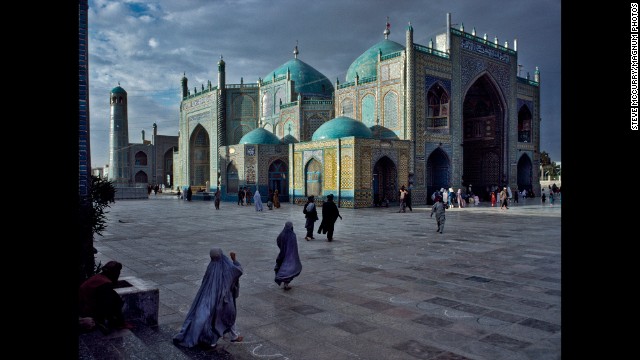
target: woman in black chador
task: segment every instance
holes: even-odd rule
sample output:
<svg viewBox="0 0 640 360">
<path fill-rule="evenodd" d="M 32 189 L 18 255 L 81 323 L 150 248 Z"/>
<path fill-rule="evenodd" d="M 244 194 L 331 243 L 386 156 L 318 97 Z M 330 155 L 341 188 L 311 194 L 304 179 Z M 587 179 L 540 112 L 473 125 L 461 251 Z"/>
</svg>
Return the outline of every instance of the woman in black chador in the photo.
<svg viewBox="0 0 640 360">
<path fill-rule="evenodd" d="M 320 225 L 318 229 L 318 233 L 327 234 L 327 240 L 332 242 L 334 229 L 334 224 L 338 217 L 342 220 L 342 218 L 336 205 L 333 201 L 333 195 L 329 194 L 327 197 L 327 201 L 323 202 L 322 209 L 322 216 L 323 218 Z"/>
</svg>

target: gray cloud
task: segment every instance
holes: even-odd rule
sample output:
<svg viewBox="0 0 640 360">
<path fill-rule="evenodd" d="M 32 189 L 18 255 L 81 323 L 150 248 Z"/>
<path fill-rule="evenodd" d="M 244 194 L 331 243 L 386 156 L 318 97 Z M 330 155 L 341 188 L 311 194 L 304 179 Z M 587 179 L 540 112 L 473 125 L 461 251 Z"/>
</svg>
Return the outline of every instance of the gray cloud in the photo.
<svg viewBox="0 0 640 360">
<path fill-rule="evenodd" d="M 226 63 L 227 83 L 255 82 L 291 58 L 293 48 L 298 40 L 300 52 L 299 57 L 335 82 L 336 78 L 343 82 L 350 63 L 372 45 L 382 39 L 387 15 L 391 24 L 390 39 L 403 44 L 408 21 L 414 27 L 414 42 L 425 45 L 446 29 L 446 12 L 452 13 L 452 22 L 458 26 L 463 22 L 466 32 L 475 27 L 479 35 L 486 33 L 492 41 L 496 35 L 502 45 L 506 40 L 512 48 L 514 38 L 518 39 L 518 62 L 522 65 L 522 77 L 528 72 L 532 75 L 537 65 L 541 72 L 541 150 L 549 152 L 552 160 L 560 162 L 561 82 L 560 0 L 490 0 L 483 2 L 470 1 L 368 0 L 345 1 L 339 0 L 312 1 L 286 0 L 263 1 L 259 0 L 228 1 L 194 0 L 184 1 L 162 0 L 150 2 L 95 0 L 89 2 L 89 24 L 91 140 L 92 166 L 104 166 L 108 161 L 109 117 L 109 91 L 119 83 L 129 94 L 129 130 L 131 142 L 140 142 L 140 130 L 151 134 L 153 122 L 157 122 L 159 134 L 177 135 L 180 97 L 180 80 L 185 72 L 191 89 L 209 81 L 217 83 L 217 62 L 222 54 Z"/>
</svg>

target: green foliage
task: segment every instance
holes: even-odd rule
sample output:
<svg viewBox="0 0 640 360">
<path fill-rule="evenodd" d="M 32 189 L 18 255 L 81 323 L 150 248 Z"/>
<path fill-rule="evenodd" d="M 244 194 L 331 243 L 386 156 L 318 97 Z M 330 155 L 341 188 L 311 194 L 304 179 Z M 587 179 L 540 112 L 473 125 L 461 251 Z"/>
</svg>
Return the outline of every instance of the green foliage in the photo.
<svg viewBox="0 0 640 360">
<path fill-rule="evenodd" d="M 547 179 L 549 175 L 553 180 L 557 180 L 561 174 L 561 169 L 560 165 L 556 164 L 556 162 L 552 161 L 549 155 L 546 151 L 542 151 L 540 155 L 540 163 L 542 167 L 542 171 L 539 176 L 543 179 Z"/>
<path fill-rule="evenodd" d="M 92 176 L 91 194 L 90 196 L 92 205 L 91 210 L 91 215 L 89 219 L 91 227 L 94 233 L 102 236 L 102 231 L 104 231 L 106 227 L 106 215 L 108 212 L 104 210 L 108 207 L 110 202 L 114 202 L 115 192 L 116 191 L 111 181 L 98 177 Z"/>
</svg>

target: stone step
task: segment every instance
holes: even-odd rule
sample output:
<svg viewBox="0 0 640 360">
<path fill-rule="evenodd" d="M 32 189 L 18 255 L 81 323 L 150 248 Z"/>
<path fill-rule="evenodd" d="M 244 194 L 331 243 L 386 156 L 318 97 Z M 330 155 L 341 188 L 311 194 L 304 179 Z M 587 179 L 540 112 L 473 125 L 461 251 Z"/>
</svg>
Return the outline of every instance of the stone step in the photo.
<svg viewBox="0 0 640 360">
<path fill-rule="evenodd" d="M 228 352 L 219 344 L 217 349 L 210 350 L 182 348 L 174 345 L 172 340 L 177 331 L 167 326 L 148 326 L 140 322 L 133 322 L 135 327 L 131 330 L 126 329 L 114 331 L 109 334 L 104 334 L 98 330 L 79 335 L 79 360 L 102 360 L 106 359 L 113 360 L 135 359 L 150 360 L 166 359 L 177 360 L 204 359 L 221 360 L 232 360 L 236 359 L 232 354 Z"/>
</svg>

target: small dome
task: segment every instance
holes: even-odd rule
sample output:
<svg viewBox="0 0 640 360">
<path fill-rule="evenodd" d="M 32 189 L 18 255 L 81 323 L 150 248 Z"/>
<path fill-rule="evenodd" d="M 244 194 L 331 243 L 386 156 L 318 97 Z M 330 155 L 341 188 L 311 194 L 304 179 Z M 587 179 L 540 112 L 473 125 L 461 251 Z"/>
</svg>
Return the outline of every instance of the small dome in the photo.
<svg viewBox="0 0 640 360">
<path fill-rule="evenodd" d="M 358 57 L 350 66 L 346 75 L 346 82 L 355 81 L 356 72 L 360 79 L 375 76 L 377 75 L 378 52 L 381 51 L 383 56 L 397 51 L 404 50 L 404 46 L 391 40 L 385 39 L 374 45 Z"/>
<path fill-rule="evenodd" d="M 299 142 L 293 135 L 289 134 L 284 137 L 283 136 L 282 143 L 284 144 L 297 143 Z"/>
<path fill-rule="evenodd" d="M 340 116 L 322 124 L 314 133 L 312 137 L 312 141 L 330 139 L 337 139 L 345 137 L 368 138 L 372 138 L 371 130 L 363 123 L 354 119 L 344 116 Z"/>
<path fill-rule="evenodd" d="M 282 75 L 286 75 L 288 69 L 291 75 L 291 80 L 295 81 L 295 91 L 300 94 L 302 93 L 307 94 L 322 94 L 331 95 L 334 90 L 333 85 L 329 79 L 321 73 L 311 66 L 296 58 L 290 60 L 265 76 L 262 80 L 271 80 L 273 76 L 278 77 Z"/>
<path fill-rule="evenodd" d="M 256 128 L 243 136 L 240 140 L 239 144 L 280 144 L 278 137 L 269 131 L 262 128 Z"/>
<path fill-rule="evenodd" d="M 125 90 L 122 87 L 118 86 L 114 88 L 111 91 L 111 93 L 122 93 L 127 94 Z"/>
</svg>

